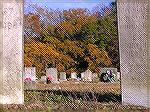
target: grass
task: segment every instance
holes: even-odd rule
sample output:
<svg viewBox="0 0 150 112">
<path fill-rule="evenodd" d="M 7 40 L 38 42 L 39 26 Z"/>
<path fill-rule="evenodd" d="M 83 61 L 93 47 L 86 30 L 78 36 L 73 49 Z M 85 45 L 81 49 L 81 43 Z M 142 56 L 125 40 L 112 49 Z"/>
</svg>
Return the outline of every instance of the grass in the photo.
<svg viewBox="0 0 150 112">
<path fill-rule="evenodd" d="M 25 90 L 24 95 L 25 101 L 24 105 L 1 105 L 0 108 L 0 112 L 145 112 L 146 108 L 138 106 L 129 105 L 123 106 L 121 103 L 121 95 L 120 88 L 119 84 L 109 84 L 93 83 L 95 84 L 87 83 L 79 83 L 77 84 L 69 82 L 70 83 L 66 82 L 58 85 L 48 84 L 50 85 L 36 85 L 36 88 L 37 86 L 39 90 Z M 61 87 L 61 89 L 51 90 L 52 86 Z M 47 89 L 42 89 L 45 88 Z M 90 88 L 91 90 L 88 89 Z M 65 91 L 68 90 L 70 91 Z"/>
<path fill-rule="evenodd" d="M 83 99 L 76 99 L 72 97 L 65 96 L 61 94 L 61 95 L 46 91 L 41 92 L 39 91 L 25 91 L 25 104 L 23 105 L 4 105 L 0 107 L 0 112 L 145 112 L 146 108 L 138 106 L 134 106 L 130 105 L 123 106 L 121 103 L 117 102 L 103 102 L 103 103 L 95 101 L 87 101 Z M 112 94 L 106 93 L 108 94 L 101 94 L 102 96 L 105 95 L 105 99 L 111 99 L 108 97 L 112 97 L 113 94 L 111 93 Z"/>
</svg>

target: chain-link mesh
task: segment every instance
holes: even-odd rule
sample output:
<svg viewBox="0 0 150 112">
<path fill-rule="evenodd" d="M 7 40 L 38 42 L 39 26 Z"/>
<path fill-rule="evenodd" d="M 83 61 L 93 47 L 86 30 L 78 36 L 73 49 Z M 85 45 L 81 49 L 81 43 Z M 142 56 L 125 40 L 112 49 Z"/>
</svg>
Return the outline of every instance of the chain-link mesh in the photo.
<svg viewBox="0 0 150 112">
<path fill-rule="evenodd" d="M 85 3 L 86 5 L 91 4 L 88 8 L 84 7 L 70 8 L 60 7 L 58 6 L 70 4 L 70 2 L 61 3 L 63 2 L 46 3 L 44 8 L 42 2 L 33 3 L 25 2 L 24 15 L 24 36 L 25 44 L 24 42 L 25 58 L 25 67 L 36 67 L 36 74 L 39 79 L 38 83 L 31 83 L 25 84 L 25 102 L 27 103 L 46 104 L 51 105 L 52 108 L 59 108 L 59 106 L 63 106 L 69 108 L 77 109 L 84 108 L 88 109 L 97 108 L 98 103 L 103 102 L 121 102 L 120 89 L 120 85 L 119 81 L 112 83 L 107 84 L 101 81 L 99 76 L 101 67 L 115 67 L 119 70 L 119 58 L 118 43 L 117 26 L 117 22 L 116 1 L 109 4 L 97 2 L 98 3 L 90 2 Z M 57 74 L 59 79 L 60 77 L 59 72 L 66 72 L 66 80 L 56 84 L 55 83 L 43 84 L 40 80 L 40 76 L 46 76 L 46 68 L 57 68 L 58 73 Z M 95 73 L 99 74 L 96 79 L 91 81 L 86 81 L 74 79 L 71 78 L 71 73 L 76 71 L 77 77 L 81 77 L 81 73 L 88 69 Z M 50 8 L 51 4 L 57 6 L 56 8 Z M 75 2 L 75 4 L 80 4 L 80 2 Z"/>
</svg>

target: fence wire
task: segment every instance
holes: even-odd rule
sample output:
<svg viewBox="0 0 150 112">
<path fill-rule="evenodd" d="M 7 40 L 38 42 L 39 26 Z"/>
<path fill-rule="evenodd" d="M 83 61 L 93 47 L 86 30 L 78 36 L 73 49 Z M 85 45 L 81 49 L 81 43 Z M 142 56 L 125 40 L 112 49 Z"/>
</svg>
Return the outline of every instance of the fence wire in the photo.
<svg viewBox="0 0 150 112">
<path fill-rule="evenodd" d="M 25 82 L 25 103 L 42 104 L 47 104 L 54 108 L 60 108 L 59 105 L 70 108 L 98 108 L 98 104 L 102 102 L 105 103 L 117 102 L 121 102 L 120 87 L 120 82 L 118 81 L 111 83 L 111 79 L 104 83 L 104 81 L 100 80 L 100 72 L 101 68 L 108 67 L 112 67 L 117 68 L 117 71 L 119 71 L 119 48 L 117 29 L 117 15 L 116 2 L 113 2 L 106 6 L 105 3 L 94 3 L 96 4 L 93 8 L 91 4 L 89 8 L 64 8 L 58 6 L 67 5 L 68 3 L 55 3 L 55 5 L 58 4 L 57 10 L 49 7 L 51 3 L 46 3 L 44 7 L 40 6 L 41 2 L 33 3 L 25 2 L 24 15 L 24 41 L 25 39 L 24 47 L 24 61 L 25 67 L 36 67 L 36 77 L 39 79 L 35 82 L 29 81 Z M 40 81 L 41 76 L 46 76 L 46 68 L 57 68 L 58 74 L 57 78 L 60 78 L 59 72 L 66 72 L 66 81 L 58 83 L 44 83 Z M 98 74 L 96 78 L 89 81 L 81 81 L 81 73 L 89 69 L 89 70 Z M 71 79 L 71 72 L 76 72 L 77 76 L 80 80 L 74 79 L 76 80 Z M 89 4 L 87 1 L 87 5 Z"/>
</svg>

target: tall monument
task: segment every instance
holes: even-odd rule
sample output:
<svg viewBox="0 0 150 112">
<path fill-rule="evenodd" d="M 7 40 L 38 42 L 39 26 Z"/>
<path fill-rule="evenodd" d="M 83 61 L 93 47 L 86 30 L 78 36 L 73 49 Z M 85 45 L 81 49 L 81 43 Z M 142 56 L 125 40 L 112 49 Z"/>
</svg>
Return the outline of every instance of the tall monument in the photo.
<svg viewBox="0 0 150 112">
<path fill-rule="evenodd" d="M 23 0 L 1 0 L 0 3 L 0 104 L 21 104 L 24 102 L 23 87 L 22 75 L 24 70 L 23 69 L 23 35 L 22 37 L 23 29 Z"/>
<path fill-rule="evenodd" d="M 123 104 L 131 104 L 143 106 L 148 107 L 150 108 L 150 0 L 118 0 L 117 4 L 118 26 L 119 38 L 120 58 L 121 79 L 122 96 L 122 100 Z"/>
</svg>

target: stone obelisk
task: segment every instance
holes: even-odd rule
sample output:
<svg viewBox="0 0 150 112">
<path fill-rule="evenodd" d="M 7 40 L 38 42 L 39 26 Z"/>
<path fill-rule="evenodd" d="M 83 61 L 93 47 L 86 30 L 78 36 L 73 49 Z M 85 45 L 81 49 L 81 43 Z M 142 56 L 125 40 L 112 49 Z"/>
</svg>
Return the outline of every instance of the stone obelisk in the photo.
<svg viewBox="0 0 150 112">
<path fill-rule="evenodd" d="M 23 69 L 23 0 L 1 0 L 0 3 L 0 104 L 23 104 L 24 100 L 23 87 L 23 79 L 22 81 Z"/>
<path fill-rule="evenodd" d="M 131 104 L 143 106 L 150 108 L 150 0 L 117 0 L 117 5 L 118 25 L 119 40 L 120 60 L 121 80 L 122 96 L 122 100 L 123 104 Z"/>
</svg>

